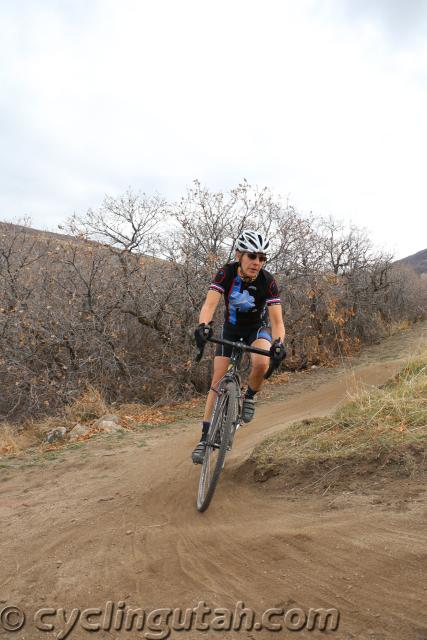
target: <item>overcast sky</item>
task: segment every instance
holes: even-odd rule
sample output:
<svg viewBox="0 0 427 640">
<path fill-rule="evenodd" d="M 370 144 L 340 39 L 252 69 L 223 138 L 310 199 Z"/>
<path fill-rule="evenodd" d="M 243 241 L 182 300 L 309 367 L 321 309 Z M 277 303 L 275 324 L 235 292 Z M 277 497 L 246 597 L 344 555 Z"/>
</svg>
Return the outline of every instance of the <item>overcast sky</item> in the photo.
<svg viewBox="0 0 427 640">
<path fill-rule="evenodd" d="M 0 0 L 0 220 L 9 220 L 30 214 L 34 226 L 53 230 L 71 214 L 100 206 L 105 194 L 116 196 L 131 186 L 135 191 L 157 192 L 171 199 L 182 195 L 195 178 L 213 189 L 228 190 L 245 177 L 252 184 L 269 187 L 301 211 L 343 218 L 371 230 L 373 240 L 401 257 L 427 248 L 427 184 L 426 176 L 427 114 L 427 0 L 175 0 Z"/>
</svg>

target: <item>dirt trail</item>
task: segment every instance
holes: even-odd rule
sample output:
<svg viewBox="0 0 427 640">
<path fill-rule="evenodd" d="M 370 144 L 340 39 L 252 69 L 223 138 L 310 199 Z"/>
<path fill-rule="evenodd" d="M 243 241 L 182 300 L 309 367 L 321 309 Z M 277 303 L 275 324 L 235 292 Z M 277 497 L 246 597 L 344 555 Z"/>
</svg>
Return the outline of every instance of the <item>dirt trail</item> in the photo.
<svg viewBox="0 0 427 640">
<path fill-rule="evenodd" d="M 308 638 L 331 637 L 343 640 L 426 640 L 426 502 L 423 482 L 405 479 L 388 484 L 367 480 L 365 491 L 350 491 L 337 495 L 294 497 L 278 492 L 270 483 L 254 484 L 242 471 L 246 459 L 259 439 L 278 430 L 291 421 L 333 411 L 355 385 L 383 383 L 400 368 L 406 359 L 427 343 L 427 322 L 365 350 L 361 357 L 336 369 L 297 376 L 282 390 L 268 389 L 277 399 L 259 403 L 254 423 L 239 431 L 214 500 L 205 515 L 195 511 L 195 496 L 198 472 L 188 458 L 199 432 L 196 423 L 156 429 L 145 433 L 93 440 L 40 465 L 34 460 L 15 458 L 0 469 L 0 501 L 1 543 L 0 608 L 16 604 L 27 612 L 27 624 L 19 631 L 7 634 L 0 625 L 0 636 L 28 639 L 55 637 L 61 626 L 55 616 L 44 620 L 56 623 L 55 632 L 36 631 L 31 616 L 41 607 L 65 608 L 68 616 L 72 608 L 104 607 L 107 600 L 149 610 L 162 607 L 191 607 L 204 600 L 208 606 L 233 608 L 240 600 L 260 614 L 271 607 L 288 609 L 337 608 L 341 615 L 337 632 L 302 631 L 294 634 L 285 627 L 281 632 L 251 630 L 172 632 L 172 638 Z M 84 631 L 78 622 L 68 638 L 144 638 L 147 631 Z"/>
</svg>

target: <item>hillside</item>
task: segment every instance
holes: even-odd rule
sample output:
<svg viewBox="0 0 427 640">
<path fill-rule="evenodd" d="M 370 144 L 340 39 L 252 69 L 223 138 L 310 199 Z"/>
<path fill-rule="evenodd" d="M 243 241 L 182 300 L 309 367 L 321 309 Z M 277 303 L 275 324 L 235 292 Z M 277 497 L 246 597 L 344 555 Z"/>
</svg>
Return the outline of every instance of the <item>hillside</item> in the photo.
<svg viewBox="0 0 427 640">
<path fill-rule="evenodd" d="M 406 264 L 410 266 L 419 274 L 424 277 L 427 277 L 427 248 L 416 253 L 395 262 L 400 263 Z"/>
<path fill-rule="evenodd" d="M 94 240 L 84 238 L 83 236 L 76 236 L 38 229 L 32 227 L 6 222 L 0 221 L 0 236 L 11 238 L 19 236 L 26 239 L 26 241 L 39 247 L 55 242 L 61 246 L 74 244 L 74 246 L 90 246 L 112 250 L 112 245 Z M 167 261 L 161 258 L 133 251 L 132 253 L 141 260 L 163 266 Z"/>
<path fill-rule="evenodd" d="M 48 240 L 55 240 L 71 242 L 81 242 L 81 240 L 69 235 L 49 231 L 36 229 L 32 227 L 0 221 L 0 234 L 6 234 L 10 235 L 18 233 L 24 233 L 34 238 Z"/>
</svg>

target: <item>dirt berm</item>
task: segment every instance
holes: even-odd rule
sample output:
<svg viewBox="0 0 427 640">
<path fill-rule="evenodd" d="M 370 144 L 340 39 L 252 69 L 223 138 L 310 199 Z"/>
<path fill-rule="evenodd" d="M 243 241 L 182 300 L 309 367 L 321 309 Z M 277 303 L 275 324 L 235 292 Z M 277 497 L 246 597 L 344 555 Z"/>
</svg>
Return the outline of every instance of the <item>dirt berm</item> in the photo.
<svg viewBox="0 0 427 640">
<path fill-rule="evenodd" d="M 297 375 L 279 391 L 270 386 L 257 408 L 256 420 L 239 431 L 212 504 L 207 512 L 200 515 L 194 506 L 199 469 L 193 466 L 189 456 L 199 434 L 196 421 L 120 436 L 102 437 L 49 456 L 22 456 L 2 461 L 0 490 L 1 553 L 0 604 L 0 637 L 30 640 L 55 637 L 128 639 L 165 637 L 167 627 L 150 618 L 152 630 L 120 630 L 120 613 L 139 606 L 147 612 L 160 608 L 191 608 L 203 600 L 209 608 L 227 608 L 233 613 L 239 600 L 257 613 L 259 621 L 264 610 L 277 609 L 263 618 L 267 627 L 276 622 L 282 630 L 248 628 L 223 630 L 196 628 L 170 633 L 173 638 L 335 638 L 341 640 L 427 640 L 426 595 L 426 506 L 424 481 L 416 477 L 391 480 L 372 475 L 341 492 L 291 494 L 273 482 L 256 483 L 245 470 L 248 457 L 259 440 L 286 427 L 289 422 L 329 413 L 344 401 L 354 384 L 380 385 L 396 373 L 427 341 L 427 326 L 425 322 L 365 350 L 360 357 L 335 368 Z M 338 630 L 309 630 L 309 611 L 320 608 L 339 610 Z M 6 607 L 19 606 L 26 614 L 25 626 L 14 632 L 5 631 L 20 615 Z M 61 635 L 61 606 L 70 625 L 77 618 L 69 636 Z M 110 609 L 114 608 L 114 620 L 107 626 Z M 202 619 L 212 627 L 213 614 Z"/>
</svg>

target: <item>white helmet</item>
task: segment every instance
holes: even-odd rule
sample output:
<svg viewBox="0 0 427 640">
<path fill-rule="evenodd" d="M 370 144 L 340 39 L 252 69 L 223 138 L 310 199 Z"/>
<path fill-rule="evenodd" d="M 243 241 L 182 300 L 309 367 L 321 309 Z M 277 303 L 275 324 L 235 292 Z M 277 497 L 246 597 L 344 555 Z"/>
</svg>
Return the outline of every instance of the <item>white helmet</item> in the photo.
<svg viewBox="0 0 427 640">
<path fill-rule="evenodd" d="M 239 236 L 236 241 L 235 246 L 235 250 L 244 252 L 248 252 L 265 253 L 269 250 L 270 242 L 259 233 L 253 230 L 244 230 Z"/>
</svg>

